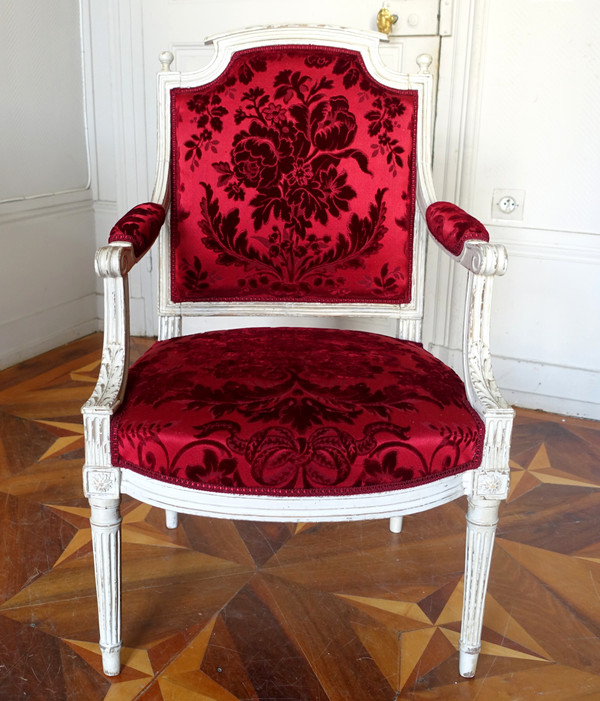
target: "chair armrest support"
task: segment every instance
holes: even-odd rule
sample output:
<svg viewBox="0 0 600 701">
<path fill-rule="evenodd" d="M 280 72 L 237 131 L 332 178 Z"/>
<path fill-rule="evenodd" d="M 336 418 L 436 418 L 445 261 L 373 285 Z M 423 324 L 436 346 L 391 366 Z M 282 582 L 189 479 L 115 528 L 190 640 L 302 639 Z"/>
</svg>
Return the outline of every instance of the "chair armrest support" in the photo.
<svg viewBox="0 0 600 701">
<path fill-rule="evenodd" d="M 508 495 L 509 483 L 509 449 L 514 412 L 503 397 L 494 378 L 489 342 L 493 282 L 496 275 L 503 275 L 507 266 L 507 256 L 504 246 L 472 241 L 467 241 L 458 260 L 469 270 L 468 275 L 463 346 L 463 363 L 466 389 L 468 398 L 485 423 L 485 436 L 482 463 L 474 476 L 474 494 L 487 499 L 504 499 Z"/>
<path fill-rule="evenodd" d="M 505 274 L 507 266 L 507 254 L 504 246 L 489 243 L 489 235 L 483 224 L 455 205 L 447 202 L 434 202 L 426 208 L 426 221 L 431 234 L 443 250 L 468 270 L 468 276 L 463 344 L 463 366 L 466 392 L 471 404 L 482 418 L 485 425 L 485 436 L 481 466 L 469 476 L 473 480 L 472 495 L 483 499 L 499 500 L 507 498 L 509 487 L 509 457 L 510 441 L 514 412 L 502 396 L 494 377 L 489 342 L 492 293 L 494 276 Z"/>
<path fill-rule="evenodd" d="M 97 273 L 104 281 L 104 343 L 98 380 L 91 396 L 81 409 L 84 416 L 111 416 L 120 405 L 127 376 L 129 360 L 129 308 L 128 273 L 137 261 L 132 244 L 113 243 L 99 249 L 96 254 L 95 265 Z"/>
<path fill-rule="evenodd" d="M 111 468 L 110 441 L 110 418 L 122 402 L 129 368 L 129 308 L 128 273 L 136 262 L 137 258 L 131 243 L 113 243 L 99 249 L 96 254 L 95 265 L 97 273 L 104 280 L 104 342 L 98 379 L 91 396 L 82 408 L 83 419 L 85 428 L 85 460 L 86 472 L 104 468 Z M 106 478 L 114 491 L 114 476 L 111 471 Z M 91 489 L 88 483 L 90 478 L 86 476 L 86 494 Z"/>
<path fill-rule="evenodd" d="M 466 387 L 469 397 L 477 411 L 484 417 L 486 413 L 507 410 L 512 411 L 502 396 L 493 375 L 489 341 L 491 321 L 491 307 L 494 276 L 504 274 L 507 266 L 507 256 L 504 246 L 475 242 L 467 242 L 459 261 L 469 270 L 467 285 L 466 312 L 464 328 L 463 352 Z"/>
<path fill-rule="evenodd" d="M 108 245 L 98 249 L 95 259 L 96 273 L 104 280 L 104 341 L 99 376 L 91 397 L 81 408 L 85 427 L 86 472 L 104 468 L 111 468 L 110 443 L 110 419 L 123 400 L 129 367 L 129 301 L 128 274 L 135 264 L 149 249 L 156 239 L 165 220 L 165 206 L 152 202 L 134 207 L 116 223 L 110 233 Z M 109 470 L 107 480 L 114 492 L 114 474 Z M 88 484 L 86 492 L 91 491 Z"/>
</svg>

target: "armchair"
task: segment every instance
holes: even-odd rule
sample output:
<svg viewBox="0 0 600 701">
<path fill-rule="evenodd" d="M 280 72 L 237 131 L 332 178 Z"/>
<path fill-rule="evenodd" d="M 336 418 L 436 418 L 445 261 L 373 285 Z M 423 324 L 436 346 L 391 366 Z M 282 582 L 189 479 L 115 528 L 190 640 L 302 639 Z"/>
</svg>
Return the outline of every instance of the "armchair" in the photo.
<svg viewBox="0 0 600 701">
<path fill-rule="evenodd" d="M 150 202 L 133 208 L 112 229 L 108 245 L 97 252 L 96 266 L 105 286 L 105 335 L 99 380 L 83 411 L 86 446 L 83 487 L 90 504 L 102 655 L 105 674 L 116 675 L 120 669 L 120 494 L 125 494 L 165 510 L 168 528 L 177 528 L 177 513 L 260 521 L 311 522 L 387 518 L 394 532 L 400 532 L 403 517 L 467 496 L 468 501 L 464 601 L 460 647 L 460 675 L 474 676 L 480 645 L 484 602 L 499 504 L 508 494 L 508 455 L 513 414 L 493 381 L 489 349 L 490 298 L 494 276 L 506 271 L 506 250 L 489 242 L 485 227 L 456 206 L 435 200 L 431 174 L 432 76 L 427 72 L 430 57 L 420 57 L 418 74 L 398 74 L 385 67 L 378 54 L 378 33 L 318 27 L 282 27 L 247 30 L 217 37 L 213 62 L 199 72 L 179 73 L 171 70 L 172 55 L 165 51 L 158 79 L 158 154 L 156 183 Z M 464 381 L 422 346 L 425 247 L 428 234 L 469 273 L 464 342 Z M 127 274 L 153 244 L 160 229 L 159 339 L 130 369 Z M 201 315 L 267 316 L 272 318 L 321 316 L 332 320 L 331 328 L 287 326 L 242 328 L 185 335 L 183 319 Z M 344 316 L 394 318 L 396 337 L 336 328 L 333 319 Z"/>
</svg>

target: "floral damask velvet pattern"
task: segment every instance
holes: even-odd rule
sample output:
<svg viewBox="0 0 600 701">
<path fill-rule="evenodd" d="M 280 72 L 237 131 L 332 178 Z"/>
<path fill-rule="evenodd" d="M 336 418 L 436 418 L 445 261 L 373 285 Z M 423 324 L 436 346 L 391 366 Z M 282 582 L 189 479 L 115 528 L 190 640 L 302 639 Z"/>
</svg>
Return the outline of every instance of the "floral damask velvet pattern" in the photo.
<svg viewBox="0 0 600 701">
<path fill-rule="evenodd" d="M 141 257 L 151 246 L 158 236 L 166 216 L 164 208 L 158 204 L 151 202 L 137 205 L 125 214 L 113 227 L 109 236 L 109 243 L 116 242 L 122 242 L 131 243 L 136 257 Z"/>
<path fill-rule="evenodd" d="M 339 49 L 294 47 L 257 49 L 237 53 L 221 77 L 206 86 L 172 90 L 172 300 L 179 302 L 209 300 L 371 301 L 400 303 L 410 301 L 415 177 L 414 169 L 417 92 L 388 89 L 370 77 L 358 53 Z"/>
<path fill-rule="evenodd" d="M 418 344 L 364 332 L 303 328 L 249 328 L 230 331 L 216 331 L 156 343 L 130 370 L 127 398 L 111 422 L 112 463 L 177 484 L 209 490 L 284 495 L 356 493 L 413 486 L 479 466 L 484 432 L 482 421 L 468 403 L 461 379 Z"/>
<path fill-rule="evenodd" d="M 474 240 L 489 241 L 489 235 L 484 225 L 475 218 L 457 206 L 449 202 L 440 201 L 432 204 L 426 210 L 426 222 L 434 238 L 451 253 L 456 256 L 460 255 L 467 240 Z"/>
</svg>

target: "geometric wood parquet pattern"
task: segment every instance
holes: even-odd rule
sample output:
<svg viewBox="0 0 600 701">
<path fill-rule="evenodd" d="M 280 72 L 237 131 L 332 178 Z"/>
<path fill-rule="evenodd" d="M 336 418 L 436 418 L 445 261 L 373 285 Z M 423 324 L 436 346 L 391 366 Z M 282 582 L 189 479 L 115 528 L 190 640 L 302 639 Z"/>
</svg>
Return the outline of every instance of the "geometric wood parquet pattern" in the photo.
<svg viewBox="0 0 600 701">
<path fill-rule="evenodd" d="M 82 494 L 83 437 L 79 408 L 89 395 L 98 371 L 101 337 L 94 335 L 0 373 L 0 699 L 192 701 L 381 701 L 431 699 L 600 699 L 600 424 L 519 409 L 513 434 L 511 495 L 501 511 L 485 613 L 482 651 L 475 680 L 458 677 L 458 643 L 464 549 L 464 503 L 458 502 L 405 519 L 403 533 L 390 534 L 387 521 L 312 525 L 255 524 L 181 516 L 177 531 L 166 530 L 162 511 L 123 498 L 123 671 L 110 680 L 101 673 L 87 503 Z M 148 343 L 136 340 L 137 353 Z"/>
</svg>

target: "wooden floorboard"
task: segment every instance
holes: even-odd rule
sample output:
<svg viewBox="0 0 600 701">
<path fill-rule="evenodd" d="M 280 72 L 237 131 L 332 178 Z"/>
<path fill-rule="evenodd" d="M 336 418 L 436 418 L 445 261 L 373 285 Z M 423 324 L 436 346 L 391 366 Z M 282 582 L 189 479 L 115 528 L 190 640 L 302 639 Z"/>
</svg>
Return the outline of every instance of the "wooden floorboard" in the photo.
<svg viewBox="0 0 600 701">
<path fill-rule="evenodd" d="M 511 497 L 502 508 L 486 606 L 482 653 L 476 679 L 462 680 L 457 673 L 464 539 L 464 504 L 460 502 L 405 519 L 403 534 L 391 535 L 386 522 L 284 525 L 221 521 L 182 516 L 177 531 L 166 531 L 162 512 L 126 498 L 123 503 L 123 672 L 110 680 L 102 674 L 98 646 L 88 507 L 81 490 L 83 439 L 79 408 L 90 394 L 98 371 L 101 337 L 94 335 L 0 372 L 0 700 L 126 700 L 393 701 L 397 699 L 524 700 L 600 699 L 600 424 L 519 409 L 513 438 Z M 136 340 L 133 355 L 140 354 L 149 342 Z"/>
</svg>

